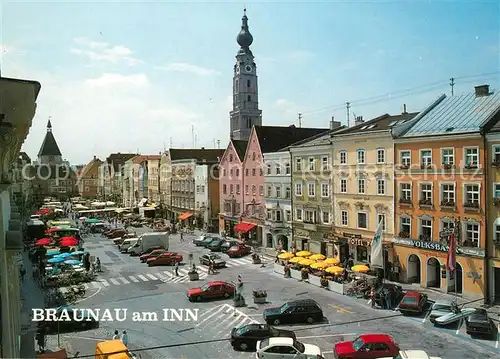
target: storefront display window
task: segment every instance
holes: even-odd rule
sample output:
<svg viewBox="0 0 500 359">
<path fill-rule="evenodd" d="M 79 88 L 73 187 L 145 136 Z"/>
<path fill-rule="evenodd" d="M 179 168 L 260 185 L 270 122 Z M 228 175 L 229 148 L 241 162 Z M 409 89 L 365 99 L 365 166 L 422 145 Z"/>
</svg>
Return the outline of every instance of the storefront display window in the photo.
<svg viewBox="0 0 500 359">
<path fill-rule="evenodd" d="M 367 247 L 363 246 L 358 246 L 356 247 L 357 259 L 356 257 L 357 262 L 367 262 L 368 258 L 368 254 Z"/>
</svg>

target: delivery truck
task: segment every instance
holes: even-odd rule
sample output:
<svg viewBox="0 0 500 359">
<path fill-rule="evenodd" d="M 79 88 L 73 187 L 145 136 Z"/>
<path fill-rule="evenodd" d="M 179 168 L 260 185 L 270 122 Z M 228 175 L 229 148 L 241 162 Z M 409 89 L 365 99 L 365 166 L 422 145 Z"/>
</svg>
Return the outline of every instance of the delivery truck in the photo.
<svg viewBox="0 0 500 359">
<path fill-rule="evenodd" d="M 137 256 L 141 254 L 146 253 L 154 249 L 163 249 L 168 250 L 169 246 L 169 232 L 150 232 L 144 234 L 139 237 L 136 243 L 128 248 L 128 253 L 133 256 Z"/>
<path fill-rule="evenodd" d="M 96 344 L 95 359 L 136 359 L 137 357 L 128 351 L 127 346 L 120 340 L 109 340 L 107 341 L 99 342 Z"/>
</svg>

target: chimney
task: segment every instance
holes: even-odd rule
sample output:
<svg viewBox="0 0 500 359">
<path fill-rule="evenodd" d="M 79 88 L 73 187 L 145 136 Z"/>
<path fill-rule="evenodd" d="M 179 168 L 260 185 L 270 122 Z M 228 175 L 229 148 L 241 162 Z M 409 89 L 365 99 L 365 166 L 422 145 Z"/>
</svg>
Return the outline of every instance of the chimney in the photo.
<svg viewBox="0 0 500 359">
<path fill-rule="evenodd" d="M 93 158 L 95 161 L 97 159 L 96 155 L 94 155 Z"/>
<path fill-rule="evenodd" d="M 475 86 L 475 92 L 476 98 L 479 97 L 484 97 L 489 95 L 490 94 L 489 89 L 489 85 L 485 84 L 486 85 Z"/>
<path fill-rule="evenodd" d="M 201 150 L 205 150 L 205 147 L 201 147 Z"/>
<path fill-rule="evenodd" d="M 355 122 L 354 125 L 356 126 L 361 124 L 364 123 L 363 116 L 358 116 L 355 118 Z"/>
<path fill-rule="evenodd" d="M 402 114 L 407 114 L 408 112 L 407 113 L 407 108 L 406 104 L 403 104 L 403 110 Z"/>
<path fill-rule="evenodd" d="M 336 121 L 334 120 L 334 116 L 332 116 L 330 123 L 330 130 L 332 130 L 332 131 L 336 129 L 341 127 L 341 123 L 340 121 Z"/>
</svg>

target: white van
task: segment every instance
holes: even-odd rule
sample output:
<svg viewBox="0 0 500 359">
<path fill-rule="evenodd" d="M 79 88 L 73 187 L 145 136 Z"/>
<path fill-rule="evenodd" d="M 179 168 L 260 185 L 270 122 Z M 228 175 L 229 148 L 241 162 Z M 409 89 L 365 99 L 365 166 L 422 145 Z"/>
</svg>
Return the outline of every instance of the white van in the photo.
<svg viewBox="0 0 500 359">
<path fill-rule="evenodd" d="M 119 249 L 121 253 L 127 253 L 129 247 L 130 247 L 136 244 L 138 240 L 137 236 L 136 238 L 128 238 L 123 241 L 119 246 Z"/>
<path fill-rule="evenodd" d="M 162 248 L 168 251 L 169 245 L 169 234 L 166 232 L 149 232 L 141 235 L 136 243 L 128 248 L 128 253 L 133 256 L 139 255 L 152 249 Z"/>
</svg>

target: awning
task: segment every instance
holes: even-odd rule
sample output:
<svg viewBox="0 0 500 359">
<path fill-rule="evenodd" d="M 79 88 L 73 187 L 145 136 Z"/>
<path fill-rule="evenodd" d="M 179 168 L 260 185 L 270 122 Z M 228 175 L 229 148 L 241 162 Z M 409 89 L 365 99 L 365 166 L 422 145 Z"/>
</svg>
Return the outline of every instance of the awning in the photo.
<svg viewBox="0 0 500 359">
<path fill-rule="evenodd" d="M 234 228 L 235 231 L 242 232 L 247 232 L 256 226 L 257 225 L 249 223 L 245 223 L 241 222 L 243 223 L 238 223 Z"/>
<path fill-rule="evenodd" d="M 187 219 L 193 215 L 192 213 L 186 212 L 184 213 L 182 213 L 181 216 L 180 214 L 178 218 L 179 220 L 183 220 Z"/>
</svg>

